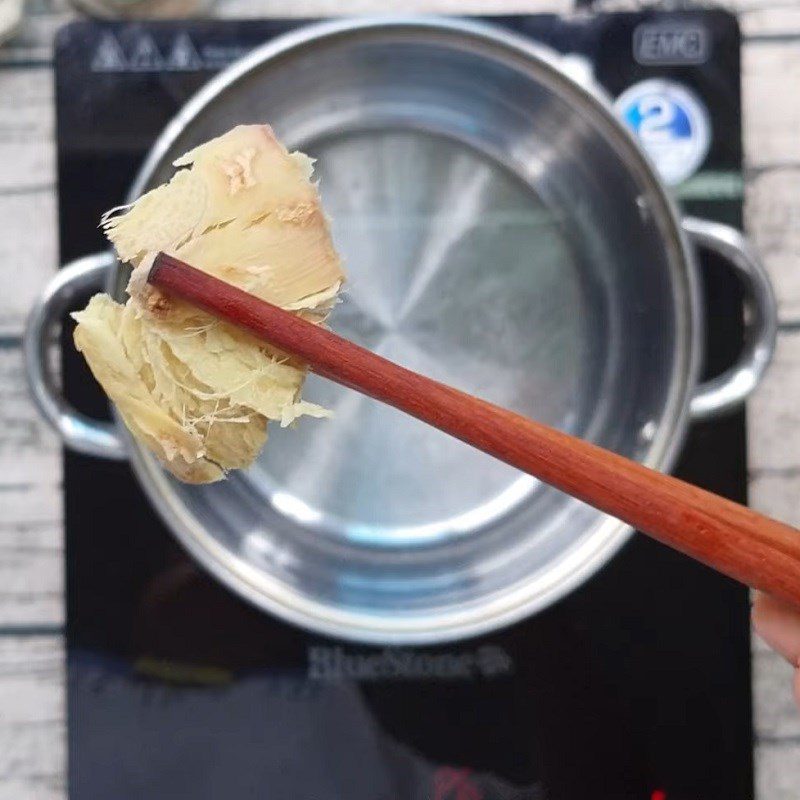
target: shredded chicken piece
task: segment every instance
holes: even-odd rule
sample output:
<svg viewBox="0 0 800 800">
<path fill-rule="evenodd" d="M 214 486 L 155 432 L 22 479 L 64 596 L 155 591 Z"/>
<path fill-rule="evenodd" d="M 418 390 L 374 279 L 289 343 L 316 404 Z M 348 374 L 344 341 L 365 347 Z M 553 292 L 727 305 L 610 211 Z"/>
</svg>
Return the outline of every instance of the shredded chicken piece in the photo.
<svg viewBox="0 0 800 800">
<path fill-rule="evenodd" d="M 241 126 L 190 151 L 173 163 L 178 169 L 169 182 L 145 194 L 130 206 L 109 210 L 100 222 L 121 260 L 133 266 L 125 306 L 102 294 L 94 296 L 83 311 L 76 313 L 75 343 L 135 438 L 154 453 L 169 471 L 184 482 L 205 483 L 223 479 L 228 470 L 248 467 L 266 442 L 268 419 L 287 426 L 300 416 L 328 417 L 329 411 L 300 398 L 306 368 L 242 331 L 150 286 L 145 279 L 157 251 L 165 251 L 204 271 L 316 323 L 324 323 L 345 277 L 312 179 L 313 161 L 301 153 L 288 153 L 267 125 Z"/>
</svg>

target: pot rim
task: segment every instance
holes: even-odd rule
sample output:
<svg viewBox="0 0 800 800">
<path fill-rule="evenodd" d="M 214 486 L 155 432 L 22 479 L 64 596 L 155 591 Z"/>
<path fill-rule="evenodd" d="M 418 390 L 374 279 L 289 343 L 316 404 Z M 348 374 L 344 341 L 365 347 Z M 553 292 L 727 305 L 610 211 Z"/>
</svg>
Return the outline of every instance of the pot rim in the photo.
<svg viewBox="0 0 800 800">
<path fill-rule="evenodd" d="M 623 160 L 642 177 L 659 203 L 653 209 L 666 245 L 675 252 L 669 263 L 685 284 L 686 303 L 677 303 L 683 317 L 676 319 L 679 343 L 663 420 L 642 464 L 668 472 L 676 461 L 687 432 L 692 391 L 698 383 L 703 345 L 700 290 L 694 254 L 680 223 L 679 212 L 645 153 L 615 114 L 608 94 L 594 82 L 579 80 L 564 70 L 564 57 L 542 45 L 487 22 L 438 17 L 390 16 L 339 20 L 305 24 L 262 45 L 215 76 L 188 101 L 157 138 L 139 170 L 125 202 L 138 198 L 174 143 L 200 113 L 222 93 L 263 64 L 302 49 L 340 38 L 383 31 L 458 36 L 490 48 L 521 65 L 534 63 L 543 68 L 552 84 L 583 104 L 609 132 Z M 134 471 L 162 520 L 194 558 L 227 587 L 265 611 L 294 624 L 323 634 L 362 643 L 401 645 L 441 643 L 484 634 L 519 621 L 563 598 L 603 567 L 632 536 L 632 527 L 608 515 L 588 539 L 553 565 L 547 581 L 538 580 L 536 592 L 528 581 L 499 597 L 446 612 L 391 618 L 333 608 L 293 591 L 219 544 L 198 522 L 179 499 L 156 459 L 137 445 L 123 425 Z M 115 273 L 108 282 L 112 295 L 118 284 Z"/>
</svg>

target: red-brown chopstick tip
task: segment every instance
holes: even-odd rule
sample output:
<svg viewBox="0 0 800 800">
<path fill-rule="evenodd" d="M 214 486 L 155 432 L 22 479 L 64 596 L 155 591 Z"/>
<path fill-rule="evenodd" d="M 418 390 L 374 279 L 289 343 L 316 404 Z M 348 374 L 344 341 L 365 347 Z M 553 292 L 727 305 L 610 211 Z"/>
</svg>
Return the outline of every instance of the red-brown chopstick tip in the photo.
<svg viewBox="0 0 800 800">
<path fill-rule="evenodd" d="M 158 277 L 161 270 L 175 260 L 162 251 L 159 251 L 156 255 L 146 277 L 147 282 L 153 285 L 158 285 Z"/>
</svg>

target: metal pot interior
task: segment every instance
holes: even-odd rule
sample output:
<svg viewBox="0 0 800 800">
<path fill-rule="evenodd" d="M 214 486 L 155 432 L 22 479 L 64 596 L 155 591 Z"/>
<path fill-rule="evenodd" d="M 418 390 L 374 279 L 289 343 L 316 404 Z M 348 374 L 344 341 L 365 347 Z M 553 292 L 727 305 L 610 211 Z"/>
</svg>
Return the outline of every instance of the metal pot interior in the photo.
<svg viewBox="0 0 800 800">
<path fill-rule="evenodd" d="M 316 157 L 320 188 L 350 280 L 330 323 L 336 331 L 408 367 L 657 467 L 668 467 L 680 436 L 693 370 L 693 280 L 669 204 L 635 148 L 594 99 L 514 40 L 459 23 L 386 23 L 330 26 L 324 35 L 297 35 L 292 46 L 271 45 L 185 111 L 179 127 L 168 129 L 137 186 L 140 191 L 169 179 L 172 160 L 187 149 L 239 123 L 269 121 L 283 141 Z M 554 601 L 600 566 L 628 536 L 625 526 L 416 421 L 333 384 L 311 377 L 304 395 L 336 410 L 332 421 L 303 420 L 294 431 L 272 426 L 268 446 L 254 469 L 207 488 L 187 487 L 170 480 L 140 451 L 135 460 L 144 483 L 180 539 L 221 579 L 266 609 L 322 632 L 368 641 L 417 642 L 455 638 L 511 622 Z"/>
</svg>

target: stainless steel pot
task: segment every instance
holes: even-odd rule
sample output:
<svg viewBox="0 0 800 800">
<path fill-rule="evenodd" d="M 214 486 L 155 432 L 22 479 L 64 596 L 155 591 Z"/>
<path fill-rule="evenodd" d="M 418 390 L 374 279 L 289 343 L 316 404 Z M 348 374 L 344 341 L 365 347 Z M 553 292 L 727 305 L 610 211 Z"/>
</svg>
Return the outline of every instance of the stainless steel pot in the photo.
<svg viewBox="0 0 800 800">
<path fill-rule="evenodd" d="M 690 420 L 711 417 L 740 404 L 758 382 L 772 354 L 776 323 L 770 283 L 750 247 L 734 229 L 693 219 L 680 220 L 651 166 L 613 114 L 602 93 L 571 78 L 558 57 L 531 43 L 487 26 L 457 21 L 380 19 L 309 26 L 268 43 L 209 83 L 163 131 L 136 179 L 130 198 L 167 179 L 176 155 L 240 122 L 269 120 L 285 142 L 317 156 L 323 196 L 351 276 L 346 300 L 331 319 L 335 330 L 415 369 L 666 471 L 672 466 Z M 409 418 L 330 384 L 310 378 L 306 395 L 336 409 L 332 422 L 304 422 L 295 432 L 276 431 L 257 466 L 222 483 L 198 489 L 175 482 L 117 426 L 86 419 L 64 403 L 45 364 L 47 330 L 78 292 L 104 285 L 122 299 L 127 275 L 110 253 L 99 253 L 60 269 L 31 314 L 25 345 L 33 396 L 69 447 L 91 455 L 131 459 L 139 479 L 167 524 L 193 555 L 224 583 L 263 609 L 307 628 L 355 640 L 388 643 L 421 643 L 459 638 L 507 625 L 552 603 L 593 574 L 628 539 L 630 528 Z M 702 347 L 701 301 L 693 251 L 696 246 L 719 250 L 745 288 L 748 306 L 746 341 L 737 366 L 698 387 Z"/>
</svg>

